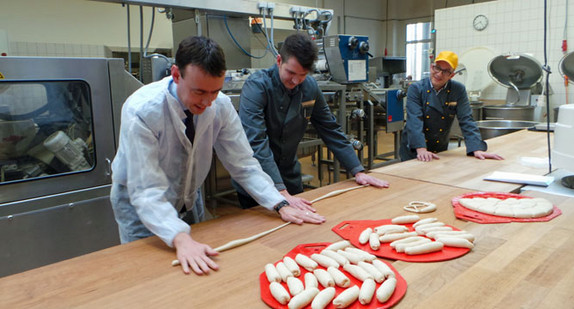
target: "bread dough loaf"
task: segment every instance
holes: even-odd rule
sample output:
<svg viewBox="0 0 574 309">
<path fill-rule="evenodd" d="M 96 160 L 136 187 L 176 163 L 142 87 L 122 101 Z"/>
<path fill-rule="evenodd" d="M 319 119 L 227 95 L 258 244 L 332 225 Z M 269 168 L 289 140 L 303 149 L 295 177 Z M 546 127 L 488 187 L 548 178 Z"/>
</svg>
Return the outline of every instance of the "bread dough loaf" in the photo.
<svg viewBox="0 0 574 309">
<path fill-rule="evenodd" d="M 459 203 L 466 208 L 479 212 L 497 216 L 517 218 L 537 218 L 550 215 L 553 211 L 553 204 L 548 200 L 541 198 L 508 198 L 506 199 L 474 197 L 475 198 L 463 198 L 459 199 Z"/>
</svg>

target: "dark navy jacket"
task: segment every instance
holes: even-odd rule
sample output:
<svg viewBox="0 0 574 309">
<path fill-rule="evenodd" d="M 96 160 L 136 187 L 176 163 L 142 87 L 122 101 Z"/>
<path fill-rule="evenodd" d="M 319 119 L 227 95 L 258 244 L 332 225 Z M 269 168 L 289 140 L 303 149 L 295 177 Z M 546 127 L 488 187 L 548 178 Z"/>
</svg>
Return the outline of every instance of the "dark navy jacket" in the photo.
<svg viewBox="0 0 574 309">
<path fill-rule="evenodd" d="M 248 78 L 243 87 L 240 98 L 239 115 L 248 139 L 254 152 L 254 156 L 259 160 L 264 171 L 271 176 L 278 190 L 286 189 L 291 195 L 303 192 L 300 165 L 297 155 L 297 148 L 307 128 L 308 120 L 304 114 L 303 105 L 313 105 L 310 120 L 322 140 L 346 169 L 353 175 L 364 170 L 353 149 L 326 103 L 322 93 L 313 77 L 307 76 L 303 83 L 291 90 L 286 89 L 280 80 L 278 65 L 274 66 L 268 69 L 258 71 Z M 239 191 L 244 191 L 236 186 Z"/>
<path fill-rule="evenodd" d="M 426 78 L 411 85 L 408 90 L 407 103 L 407 120 L 402 135 L 400 155 L 402 161 L 416 158 L 416 148 L 426 147 L 428 151 L 436 153 L 447 150 L 449 141 L 449 135 L 453 120 L 457 117 L 463 134 L 468 155 L 472 155 L 475 150 L 486 151 L 487 145 L 482 139 L 478 128 L 472 117 L 472 112 L 464 84 L 451 80 L 437 93 L 432 86 L 430 78 Z"/>
</svg>

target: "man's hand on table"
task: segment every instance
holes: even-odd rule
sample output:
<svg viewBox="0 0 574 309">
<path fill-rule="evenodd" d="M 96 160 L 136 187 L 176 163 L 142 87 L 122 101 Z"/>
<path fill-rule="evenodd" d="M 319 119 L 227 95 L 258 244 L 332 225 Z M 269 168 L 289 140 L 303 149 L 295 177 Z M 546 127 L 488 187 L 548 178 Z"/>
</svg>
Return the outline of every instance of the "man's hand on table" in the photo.
<svg viewBox="0 0 574 309">
<path fill-rule="evenodd" d="M 290 206 L 283 207 L 279 210 L 279 214 L 284 221 L 298 224 L 307 223 L 321 224 L 321 223 L 325 222 L 325 217 L 313 212 L 302 210 L 294 207 Z"/>
<path fill-rule="evenodd" d="M 311 212 L 315 213 L 316 211 L 311 205 L 313 204 L 312 203 L 306 199 L 290 195 L 287 191 L 287 190 L 278 191 L 283 195 L 285 199 L 289 204 L 291 206 L 305 212 Z"/>
<path fill-rule="evenodd" d="M 475 157 L 481 160 L 487 159 L 500 160 L 504 160 L 504 158 L 499 155 L 493 153 L 489 153 L 481 151 L 474 151 L 474 157 Z"/>
<path fill-rule="evenodd" d="M 218 270 L 218 265 L 209 257 L 218 255 L 218 252 L 214 250 L 208 245 L 197 242 L 191 238 L 190 234 L 184 233 L 180 233 L 175 236 L 173 243 L 176 250 L 176 254 L 184 273 L 189 275 L 190 269 L 198 275 L 208 274 L 211 269 Z"/>
<path fill-rule="evenodd" d="M 427 162 L 433 161 L 431 160 L 435 159 L 440 159 L 438 155 L 429 151 L 425 148 L 418 148 L 416 149 L 417 155 L 417 160 Z"/>
<path fill-rule="evenodd" d="M 387 188 L 389 187 L 389 183 L 387 181 L 379 179 L 375 177 L 368 175 L 363 172 L 359 172 L 355 174 L 355 180 L 357 184 L 362 185 L 368 185 L 366 184 L 379 188 Z"/>
</svg>

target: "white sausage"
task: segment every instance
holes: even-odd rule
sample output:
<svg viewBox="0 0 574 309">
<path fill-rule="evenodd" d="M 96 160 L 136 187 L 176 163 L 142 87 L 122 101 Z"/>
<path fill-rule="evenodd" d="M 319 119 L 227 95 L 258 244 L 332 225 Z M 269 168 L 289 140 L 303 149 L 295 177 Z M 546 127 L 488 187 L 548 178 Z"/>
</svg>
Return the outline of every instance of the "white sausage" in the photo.
<svg viewBox="0 0 574 309">
<path fill-rule="evenodd" d="M 276 268 L 278 272 L 282 279 L 282 281 L 286 282 L 288 277 L 293 277 L 293 275 L 287 268 L 283 262 L 279 262 L 278 264 L 277 262 Z"/>
<path fill-rule="evenodd" d="M 301 275 L 301 271 L 297 263 L 291 257 L 285 256 L 283 260 L 284 263 L 288 270 L 296 277 L 300 276 Z"/>
<path fill-rule="evenodd" d="M 351 246 L 351 243 L 347 240 L 344 240 L 340 241 L 333 243 L 324 249 L 336 251 L 339 250 L 343 250 L 346 248 Z"/>
<path fill-rule="evenodd" d="M 289 291 L 289 293 L 293 296 L 294 296 L 302 292 L 304 289 L 303 283 L 298 278 L 290 277 L 288 278 L 287 279 L 287 284 Z"/>
<path fill-rule="evenodd" d="M 318 268 L 313 271 L 313 272 L 317 279 L 320 284 L 324 287 L 333 287 L 335 286 L 335 282 L 333 278 L 330 273 L 323 269 Z"/>
<path fill-rule="evenodd" d="M 360 235 L 358 240 L 360 244 L 364 245 L 365 244 L 369 241 L 369 236 L 373 233 L 373 229 L 371 228 L 366 228 L 368 229 L 363 230 Z"/>
<path fill-rule="evenodd" d="M 372 279 L 366 279 L 362 284 L 359 294 L 359 301 L 362 305 L 366 305 L 370 303 L 374 295 L 376 286 L 375 281 Z"/>
<path fill-rule="evenodd" d="M 298 264 L 304 268 L 309 271 L 313 271 L 314 269 L 318 267 L 318 264 L 314 261 L 308 257 L 300 253 L 296 255 L 295 260 Z"/>
<path fill-rule="evenodd" d="M 273 264 L 269 263 L 265 265 L 265 271 L 267 278 L 269 282 L 281 282 L 282 280 L 282 278 L 277 270 Z"/>
<path fill-rule="evenodd" d="M 420 225 L 424 224 L 431 223 L 438 221 L 438 219 L 436 218 L 426 218 L 418 221 L 413 224 L 413 228 L 415 228 Z"/>
<path fill-rule="evenodd" d="M 333 259 L 324 255 L 323 255 L 315 253 L 311 255 L 311 259 L 312 259 L 320 265 L 324 267 L 325 268 L 327 268 L 331 266 L 338 268 L 339 267 L 339 263 L 338 263 Z"/>
<path fill-rule="evenodd" d="M 369 278 L 374 279 L 372 275 L 362 268 L 356 265 L 351 264 L 347 264 L 343 266 L 343 269 L 352 275 L 352 276 L 361 281 L 364 281 Z"/>
<path fill-rule="evenodd" d="M 434 227 L 426 227 L 418 228 L 420 229 L 416 232 L 420 235 L 425 235 L 430 232 L 453 231 L 451 230 L 454 230 L 450 227 L 446 226 L 438 226 Z"/>
<path fill-rule="evenodd" d="M 395 233 L 404 232 L 408 231 L 408 228 L 406 226 L 398 225 L 385 225 L 377 227 L 374 230 L 376 234 L 382 235 L 390 233 Z"/>
<path fill-rule="evenodd" d="M 345 308 L 352 304 L 355 300 L 356 301 L 359 296 L 360 289 L 357 285 L 353 285 L 355 286 L 348 288 L 336 297 L 333 301 L 333 305 L 337 308 Z"/>
<path fill-rule="evenodd" d="M 381 243 L 389 243 L 399 239 L 401 239 L 409 237 L 417 236 L 417 232 L 404 232 L 402 233 L 385 234 L 385 235 L 379 237 Z"/>
<path fill-rule="evenodd" d="M 371 261 L 377 258 L 376 256 L 365 251 L 354 247 L 348 247 L 350 248 L 346 248 L 345 251 L 348 252 L 354 253 L 360 255 L 363 261 Z"/>
<path fill-rule="evenodd" d="M 351 252 L 340 250 L 336 252 L 338 253 L 338 254 L 346 258 L 350 263 L 357 264 L 358 262 L 363 260 L 362 256 L 359 255 Z"/>
<path fill-rule="evenodd" d="M 394 277 L 395 277 L 395 273 L 393 271 L 387 264 L 382 261 L 377 259 L 372 261 L 372 265 L 378 269 L 385 277 L 385 278 Z"/>
<path fill-rule="evenodd" d="M 446 225 L 442 222 L 438 222 L 439 221 L 435 222 L 418 225 L 419 226 L 415 227 L 415 231 L 417 231 L 418 232 L 422 227 L 422 229 L 426 228 L 435 227 L 443 226 Z"/>
<path fill-rule="evenodd" d="M 474 244 L 467 240 L 468 239 L 453 237 L 440 237 L 435 240 L 442 243 L 446 246 L 453 247 L 467 248 L 471 249 L 474 248 Z"/>
<path fill-rule="evenodd" d="M 397 282 L 395 278 L 389 278 L 383 282 L 376 292 L 376 296 L 377 300 L 381 303 L 385 302 L 391 297 L 395 290 Z"/>
<path fill-rule="evenodd" d="M 427 238 L 425 238 L 412 242 L 399 244 L 395 246 L 395 250 L 400 253 L 403 253 L 407 247 L 420 245 L 431 242 L 431 240 Z"/>
<path fill-rule="evenodd" d="M 312 287 L 318 288 L 318 282 L 316 277 L 313 273 L 309 272 L 307 273 L 306 273 L 304 277 L 305 285 L 305 289 Z"/>
<path fill-rule="evenodd" d="M 370 246 L 372 250 L 377 250 L 380 248 L 380 244 L 379 235 L 375 233 L 371 233 L 369 236 L 369 246 Z"/>
<path fill-rule="evenodd" d="M 413 246 L 405 248 L 405 252 L 407 255 L 411 255 L 424 254 L 439 251 L 444 247 L 443 243 L 434 241 L 436 242 L 432 242 L 415 246 Z"/>
<path fill-rule="evenodd" d="M 402 216 L 396 217 L 391 220 L 391 223 L 396 224 L 407 224 L 416 222 L 421 219 L 420 218 L 418 215 L 406 215 Z"/>
<path fill-rule="evenodd" d="M 331 258 L 337 262 L 341 266 L 349 262 L 345 257 L 334 251 L 330 250 L 324 250 L 320 253 Z"/>
<path fill-rule="evenodd" d="M 397 240 L 396 240 L 390 243 L 391 248 L 395 248 L 397 244 L 402 244 L 416 241 L 422 239 L 424 239 L 424 237 L 420 236 L 414 236 L 405 238 Z"/>
<path fill-rule="evenodd" d="M 311 308 L 314 309 L 323 309 L 328 306 L 333 298 L 334 298 L 336 291 L 334 287 L 327 287 L 317 294 L 313 300 L 311 304 Z"/>
<path fill-rule="evenodd" d="M 280 304 L 284 305 L 288 303 L 291 298 L 288 292 L 287 291 L 280 283 L 276 282 L 271 282 L 270 286 L 269 284 L 269 289 L 272 295 Z"/>
<path fill-rule="evenodd" d="M 320 291 L 316 288 L 308 288 L 310 289 L 305 289 L 304 291 L 293 297 L 289 303 L 288 304 L 288 308 L 291 309 L 299 309 L 304 307 L 311 303 L 313 299 L 319 292 Z"/>
<path fill-rule="evenodd" d="M 328 272 L 332 277 L 336 285 L 340 287 L 345 288 L 349 287 L 351 283 L 350 279 L 342 272 L 337 268 L 333 267 L 329 267 L 327 270 Z"/>
<path fill-rule="evenodd" d="M 474 242 L 475 238 L 474 235 L 473 235 L 469 233 L 462 233 L 450 234 L 446 232 L 438 232 L 434 234 L 433 233 L 432 238 L 436 239 L 442 237 L 453 237 L 465 239 L 471 242 Z"/>
<path fill-rule="evenodd" d="M 377 283 L 380 283 L 384 281 L 385 277 L 385 275 L 376 268 L 373 264 L 361 261 L 358 264 L 359 267 L 363 268 L 366 272 L 370 274 Z"/>
</svg>

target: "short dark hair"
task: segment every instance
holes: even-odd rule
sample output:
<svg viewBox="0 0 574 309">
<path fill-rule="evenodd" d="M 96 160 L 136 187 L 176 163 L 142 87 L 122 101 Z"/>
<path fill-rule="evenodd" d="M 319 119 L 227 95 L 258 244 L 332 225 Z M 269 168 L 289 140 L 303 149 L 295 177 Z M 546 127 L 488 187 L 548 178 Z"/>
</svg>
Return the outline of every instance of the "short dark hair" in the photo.
<svg viewBox="0 0 574 309">
<path fill-rule="evenodd" d="M 213 40 L 209 38 L 201 36 L 190 36 L 180 42 L 176 55 L 175 61 L 183 78 L 185 67 L 189 64 L 191 64 L 199 67 L 209 74 L 215 77 L 220 77 L 224 75 L 226 68 L 225 56 L 221 47 Z"/>
<path fill-rule="evenodd" d="M 315 43 L 308 35 L 301 32 L 298 32 L 287 37 L 281 47 L 280 54 L 283 62 L 287 62 L 290 57 L 294 56 L 302 67 L 310 71 L 314 68 L 314 63 L 318 58 L 318 51 L 317 47 Z"/>
</svg>

